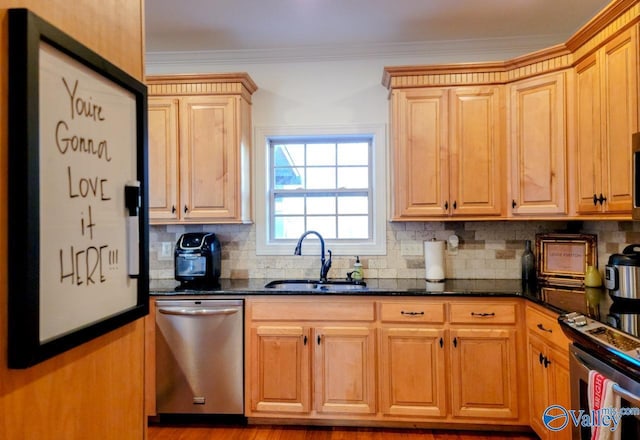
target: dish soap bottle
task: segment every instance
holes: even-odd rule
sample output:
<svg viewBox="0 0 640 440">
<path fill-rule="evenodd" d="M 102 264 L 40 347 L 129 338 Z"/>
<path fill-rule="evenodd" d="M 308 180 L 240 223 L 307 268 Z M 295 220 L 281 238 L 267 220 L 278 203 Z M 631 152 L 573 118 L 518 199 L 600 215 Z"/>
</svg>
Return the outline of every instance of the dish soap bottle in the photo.
<svg viewBox="0 0 640 440">
<path fill-rule="evenodd" d="M 356 260 L 353 267 L 352 279 L 354 280 L 358 280 L 358 281 L 363 279 L 363 270 L 362 265 L 360 261 L 359 256 L 356 256 Z"/>
<path fill-rule="evenodd" d="M 535 259 L 534 253 L 532 252 L 530 240 L 525 240 L 525 249 L 522 255 L 522 281 L 523 285 L 531 285 L 535 284 L 536 280 Z"/>
</svg>

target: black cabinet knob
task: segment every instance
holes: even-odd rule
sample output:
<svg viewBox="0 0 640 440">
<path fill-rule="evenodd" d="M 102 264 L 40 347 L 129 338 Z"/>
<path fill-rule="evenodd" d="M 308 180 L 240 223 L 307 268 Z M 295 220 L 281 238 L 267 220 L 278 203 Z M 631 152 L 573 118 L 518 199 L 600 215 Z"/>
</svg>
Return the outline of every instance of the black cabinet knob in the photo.
<svg viewBox="0 0 640 440">
<path fill-rule="evenodd" d="M 514 200 L 512 200 L 512 208 L 515 209 L 517 205 L 516 201 Z"/>
</svg>

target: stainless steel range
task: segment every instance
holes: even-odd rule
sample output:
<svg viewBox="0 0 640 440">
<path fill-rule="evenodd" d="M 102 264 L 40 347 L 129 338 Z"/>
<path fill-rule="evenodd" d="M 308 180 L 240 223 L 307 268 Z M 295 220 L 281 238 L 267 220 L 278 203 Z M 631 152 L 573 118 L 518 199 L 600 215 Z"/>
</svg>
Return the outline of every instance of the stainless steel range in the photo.
<svg viewBox="0 0 640 440">
<path fill-rule="evenodd" d="M 602 423 L 601 429 L 613 429 L 620 439 L 640 439 L 640 338 L 638 334 L 633 334 L 613 326 L 628 321 L 628 312 L 621 320 L 620 313 L 613 314 L 610 306 L 608 312 L 602 315 L 607 322 L 602 322 L 576 312 L 563 315 L 559 319 L 567 336 L 574 341 L 570 348 L 571 414 L 573 418 L 567 417 L 568 421 L 572 420 L 572 440 L 592 439 L 592 425 Z M 603 423 L 599 413 L 595 417 L 589 397 L 589 379 L 591 370 L 614 382 L 612 393 L 619 399 L 619 407 L 610 408 L 616 416 L 608 426 Z"/>
</svg>

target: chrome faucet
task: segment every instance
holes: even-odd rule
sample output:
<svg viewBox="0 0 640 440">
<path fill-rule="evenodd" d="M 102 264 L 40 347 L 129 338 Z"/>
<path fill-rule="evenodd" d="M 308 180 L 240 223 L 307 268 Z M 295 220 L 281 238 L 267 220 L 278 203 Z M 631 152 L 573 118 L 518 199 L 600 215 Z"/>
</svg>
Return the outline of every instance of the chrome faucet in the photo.
<svg viewBox="0 0 640 440">
<path fill-rule="evenodd" d="M 325 260 L 325 243 L 323 238 L 317 231 L 309 230 L 303 234 L 299 239 L 296 246 L 294 251 L 294 255 L 301 255 L 301 248 L 302 242 L 307 235 L 312 234 L 316 235 L 319 238 L 321 247 L 321 262 L 320 277 L 320 281 L 325 282 L 327 281 L 327 275 L 331 267 L 331 258 L 332 254 L 331 250 L 327 250 L 329 256 L 328 260 Z"/>
</svg>

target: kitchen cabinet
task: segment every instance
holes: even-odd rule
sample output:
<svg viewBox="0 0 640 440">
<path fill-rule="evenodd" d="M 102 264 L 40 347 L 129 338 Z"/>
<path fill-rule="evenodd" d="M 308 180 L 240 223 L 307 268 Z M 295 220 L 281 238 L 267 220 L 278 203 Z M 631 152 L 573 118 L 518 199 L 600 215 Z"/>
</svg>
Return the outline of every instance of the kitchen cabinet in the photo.
<svg viewBox="0 0 640 440">
<path fill-rule="evenodd" d="M 265 417 L 351 417 L 374 414 L 376 410 L 376 330 L 374 326 L 374 301 L 315 301 L 272 298 L 268 300 L 253 300 L 247 302 L 246 317 L 250 338 L 246 348 L 247 366 L 247 415 Z"/>
<path fill-rule="evenodd" d="M 251 329 L 250 335 L 252 351 L 250 385 L 252 410 L 262 412 L 295 413 L 304 414 L 310 412 L 310 331 L 308 327 L 291 325 L 281 326 L 259 325 Z"/>
<path fill-rule="evenodd" d="M 631 216 L 632 186 L 631 134 L 638 130 L 638 25 L 634 25 L 607 42 L 599 49 L 579 62 L 575 67 L 576 85 L 576 159 L 575 163 L 576 175 L 576 210 L 578 214 L 605 214 Z"/>
<path fill-rule="evenodd" d="M 392 194 L 392 220 L 421 220 L 437 218 L 499 216 L 503 214 L 503 204 L 504 108 L 503 88 L 499 86 L 470 86 L 447 88 L 413 88 L 392 90 L 390 102 L 392 145 L 391 154 Z"/>
<path fill-rule="evenodd" d="M 517 420 L 519 416 L 520 394 L 518 373 L 518 366 L 522 364 L 518 359 L 518 343 L 516 321 L 519 308 L 515 302 L 470 302 L 458 301 L 450 304 L 449 325 L 450 323 L 449 338 L 451 342 L 451 381 L 452 413 L 454 417 L 476 419 L 510 419 Z"/>
<path fill-rule="evenodd" d="M 245 74 L 205 75 L 148 77 L 149 95 L 149 214 L 151 223 L 243 223 L 251 220 L 250 169 L 251 134 L 251 95 L 257 88 L 249 76 Z"/>
<path fill-rule="evenodd" d="M 323 326 L 314 329 L 314 358 L 313 362 L 315 383 L 316 411 L 323 414 L 374 414 L 376 410 L 376 383 L 375 330 L 368 325 L 357 326 L 353 324 L 347 325 Z"/>
<path fill-rule="evenodd" d="M 510 140 L 508 151 L 510 157 L 508 163 L 510 187 L 509 208 L 512 216 L 564 215 L 568 213 L 567 181 L 567 120 L 569 113 L 567 101 L 567 78 L 571 75 L 566 70 L 514 82 L 508 86 L 510 95 L 509 118 L 509 128 Z"/>
<path fill-rule="evenodd" d="M 553 314 L 541 308 L 528 305 L 526 311 L 529 383 L 530 425 L 542 440 L 553 439 L 571 439 L 571 431 L 568 427 L 563 430 L 554 432 L 545 427 L 542 421 L 542 415 L 547 408 L 552 405 L 559 405 L 567 409 L 571 409 L 570 394 L 568 340 L 562 332 L 557 321 L 557 314 Z"/>
<path fill-rule="evenodd" d="M 447 390 L 445 336 L 444 322 L 445 316 L 445 304 L 441 302 L 380 302 L 380 319 L 382 323 L 380 343 L 380 381 L 381 411 L 385 416 L 418 417 L 445 417 L 447 413 Z"/>
</svg>

